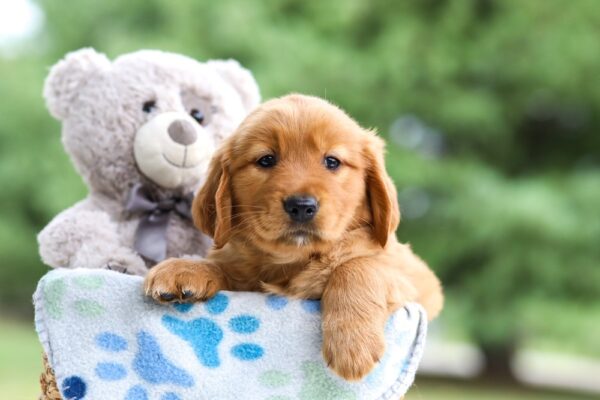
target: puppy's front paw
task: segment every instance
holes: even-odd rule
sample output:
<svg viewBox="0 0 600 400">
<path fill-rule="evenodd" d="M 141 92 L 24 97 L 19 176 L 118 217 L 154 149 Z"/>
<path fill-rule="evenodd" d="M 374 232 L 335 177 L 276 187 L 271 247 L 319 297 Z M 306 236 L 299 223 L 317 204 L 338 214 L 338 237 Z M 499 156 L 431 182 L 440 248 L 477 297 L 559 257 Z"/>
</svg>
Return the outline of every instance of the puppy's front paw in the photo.
<svg viewBox="0 0 600 400">
<path fill-rule="evenodd" d="M 172 258 L 161 262 L 150 270 L 144 282 L 144 288 L 146 295 L 150 296 L 155 300 L 162 303 L 177 302 L 190 302 L 204 300 L 214 296 L 222 287 L 222 278 L 212 265 L 196 260 L 176 259 Z"/>
<path fill-rule="evenodd" d="M 329 328 L 324 327 L 323 336 L 323 356 L 328 366 L 337 374 L 343 378 L 350 381 L 356 381 L 361 379 L 369 373 L 379 361 L 385 352 L 385 338 L 382 328 L 375 326 L 357 324 L 356 326 L 349 326 L 339 329 L 333 326 Z"/>
</svg>

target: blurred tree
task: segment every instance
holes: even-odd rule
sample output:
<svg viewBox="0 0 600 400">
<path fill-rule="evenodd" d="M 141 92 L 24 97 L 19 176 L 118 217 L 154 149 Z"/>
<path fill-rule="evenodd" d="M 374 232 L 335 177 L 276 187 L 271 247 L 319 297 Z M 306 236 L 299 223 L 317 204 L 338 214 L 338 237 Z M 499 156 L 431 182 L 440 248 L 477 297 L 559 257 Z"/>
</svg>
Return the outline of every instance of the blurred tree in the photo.
<svg viewBox="0 0 600 400">
<path fill-rule="evenodd" d="M 199 58 L 235 57 L 253 70 L 266 98 L 294 91 L 321 95 L 343 106 L 364 125 L 377 126 L 390 140 L 389 168 L 398 185 L 404 220 L 398 233 L 403 240 L 409 240 L 441 276 L 447 289 L 448 303 L 445 320 L 448 325 L 462 327 L 489 355 L 491 368 L 506 375 L 511 349 L 545 329 L 565 336 L 581 338 L 580 346 L 600 353 L 598 341 L 571 329 L 549 327 L 561 323 L 540 317 L 582 308 L 580 321 L 587 321 L 600 291 L 600 211 L 600 135 L 599 47 L 600 1 L 584 0 L 568 3 L 558 0 L 424 0 L 417 2 L 338 0 L 311 2 L 296 0 L 245 1 L 223 0 L 218 2 L 150 0 L 59 1 L 39 0 L 46 19 L 44 33 L 37 38 L 35 51 L 17 58 L 0 60 L 0 180 L 3 189 L 0 194 L 0 299 L 25 308 L 36 279 L 44 271 L 37 256 L 34 234 L 56 213 L 83 195 L 83 188 L 60 147 L 57 124 L 46 114 L 40 94 L 46 68 L 68 51 L 90 45 L 113 56 L 140 48 L 157 48 L 184 53 Z"/>
</svg>

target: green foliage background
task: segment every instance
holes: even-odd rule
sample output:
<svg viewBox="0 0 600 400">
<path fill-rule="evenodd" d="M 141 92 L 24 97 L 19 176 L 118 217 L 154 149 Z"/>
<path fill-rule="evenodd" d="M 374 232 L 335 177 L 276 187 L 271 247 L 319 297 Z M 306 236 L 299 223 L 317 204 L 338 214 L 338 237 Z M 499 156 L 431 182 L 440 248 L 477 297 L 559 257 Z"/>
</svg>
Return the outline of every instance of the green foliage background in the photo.
<svg viewBox="0 0 600 400">
<path fill-rule="evenodd" d="M 600 329 L 600 134 L 600 2 L 593 0 L 431 0 L 409 1 L 357 0 L 207 1 L 129 0 L 79 1 L 39 0 L 46 19 L 43 31 L 16 56 L 0 58 L 0 299 L 4 309 L 30 317 L 29 297 L 45 269 L 38 258 L 35 235 L 56 213 L 83 197 L 86 191 L 59 143 L 60 124 L 50 118 L 41 98 L 42 83 L 49 67 L 67 52 L 89 45 L 112 56 L 142 48 L 157 48 L 186 54 L 199 59 L 234 57 L 254 72 L 265 99 L 293 91 L 321 95 L 342 106 L 364 125 L 376 127 L 389 141 L 388 167 L 398 187 L 405 217 L 398 234 L 431 264 L 445 283 L 449 303 L 441 323 L 450 334 L 468 337 L 487 347 L 502 347 L 522 343 L 600 354 L 600 344 L 593 334 Z"/>
</svg>

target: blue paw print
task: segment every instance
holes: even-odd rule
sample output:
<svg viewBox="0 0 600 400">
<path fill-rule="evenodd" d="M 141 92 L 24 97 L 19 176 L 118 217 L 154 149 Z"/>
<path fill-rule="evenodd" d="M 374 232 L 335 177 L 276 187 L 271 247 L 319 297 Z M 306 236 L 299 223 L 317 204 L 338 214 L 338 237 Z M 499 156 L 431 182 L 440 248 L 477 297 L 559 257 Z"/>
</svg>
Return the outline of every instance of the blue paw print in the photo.
<svg viewBox="0 0 600 400">
<path fill-rule="evenodd" d="M 384 377 L 384 372 L 389 369 L 401 371 L 401 375 L 405 373 L 411 361 L 410 355 L 408 355 L 406 359 L 397 361 L 393 364 L 390 364 L 392 351 L 388 349 L 383 356 L 376 367 L 365 379 L 366 384 L 371 388 L 379 386 L 382 384 Z M 392 339 L 392 343 L 402 348 L 404 339 L 409 339 L 407 330 L 399 333 L 394 333 L 395 336 Z M 385 333 L 388 338 L 393 331 L 396 321 L 396 315 L 392 313 L 385 326 Z"/>
<path fill-rule="evenodd" d="M 143 383 L 152 385 L 167 384 L 182 388 L 188 388 L 194 386 L 194 380 L 186 371 L 178 367 L 167 359 L 162 352 L 155 338 L 149 332 L 141 331 L 136 334 L 137 350 L 131 368 L 135 374 Z M 95 368 L 95 375 L 105 382 L 118 381 L 126 378 L 129 373 L 127 368 L 124 364 L 117 362 L 98 362 Z M 112 332 L 105 332 L 96 336 L 95 341 L 98 348 L 109 353 L 118 353 L 126 351 L 129 345 L 126 339 Z M 141 383 L 133 386 L 127 391 L 124 400 L 149 400 L 149 392 Z M 175 392 L 167 392 L 162 395 L 161 400 L 181 400 Z M 70 390 L 73 385 L 69 385 Z"/>
<path fill-rule="evenodd" d="M 223 338 L 224 331 L 213 319 L 201 317 L 191 320 L 183 320 L 166 314 L 162 319 L 163 325 L 172 333 L 180 337 L 190 344 L 200 363 L 206 367 L 215 368 L 222 364 L 219 355 L 219 345 Z M 252 315 L 243 314 L 231 318 L 228 323 L 229 330 L 242 335 L 252 334 L 260 328 L 260 320 Z M 249 361 L 256 360 L 264 356 L 264 350 L 260 345 L 249 342 L 242 342 L 232 347 L 230 351 L 232 356 L 240 360 Z M 215 316 L 224 312 L 229 304 L 229 298 L 223 293 L 219 293 L 203 304 L 208 313 Z M 186 314 L 193 306 L 188 304 L 176 304 L 175 309 Z"/>
<path fill-rule="evenodd" d="M 62 393 L 64 399 L 69 400 L 80 400 L 84 398 L 86 394 L 87 390 L 87 386 L 84 380 L 78 376 L 71 376 L 64 379 L 61 385 L 61 389 Z"/>
<path fill-rule="evenodd" d="M 284 308 L 288 305 L 288 299 L 282 296 L 275 295 L 271 294 L 266 297 L 266 305 L 270 308 L 276 311 L 282 310 Z M 321 312 L 321 307 L 320 300 L 301 300 L 300 304 L 303 310 L 307 312 L 312 314 Z"/>
</svg>

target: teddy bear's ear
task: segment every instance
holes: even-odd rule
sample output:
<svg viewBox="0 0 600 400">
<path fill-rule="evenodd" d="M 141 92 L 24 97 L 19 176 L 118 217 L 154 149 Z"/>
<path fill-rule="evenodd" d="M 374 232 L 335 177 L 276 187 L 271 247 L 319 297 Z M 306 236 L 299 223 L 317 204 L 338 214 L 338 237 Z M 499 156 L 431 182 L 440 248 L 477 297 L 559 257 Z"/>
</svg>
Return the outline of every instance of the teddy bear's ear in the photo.
<svg viewBox="0 0 600 400">
<path fill-rule="evenodd" d="M 67 117 L 75 102 L 79 89 L 92 80 L 100 73 L 110 67 L 110 62 L 106 56 L 90 48 L 85 48 L 67 54 L 64 58 L 52 67 L 44 85 L 44 96 L 48 108 L 51 114 L 58 119 L 63 119 Z"/>
<path fill-rule="evenodd" d="M 236 61 L 232 59 L 227 60 L 210 60 L 207 64 L 216 70 L 222 78 L 235 88 L 241 97 L 244 106 L 247 112 L 249 112 L 259 105 L 260 101 L 260 92 L 256 81 L 250 71 L 243 67 Z"/>
</svg>

